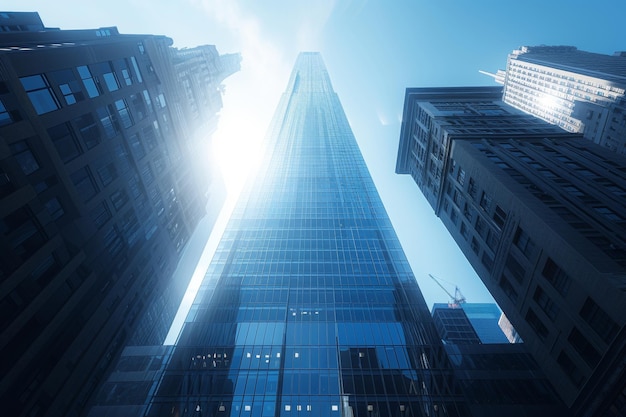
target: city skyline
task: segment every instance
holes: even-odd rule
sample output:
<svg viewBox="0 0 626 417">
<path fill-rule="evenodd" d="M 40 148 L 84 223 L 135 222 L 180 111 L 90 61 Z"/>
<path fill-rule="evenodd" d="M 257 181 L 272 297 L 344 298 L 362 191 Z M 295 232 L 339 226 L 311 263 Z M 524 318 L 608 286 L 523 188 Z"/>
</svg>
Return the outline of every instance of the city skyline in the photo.
<svg viewBox="0 0 626 417">
<path fill-rule="evenodd" d="M 523 44 L 569 44 L 585 50 L 610 54 L 621 49 L 617 8 L 624 7 L 608 1 L 585 13 L 578 12 L 574 3 L 566 11 L 557 6 L 534 1 L 515 11 L 516 20 L 523 21 L 525 25 L 509 25 L 512 11 L 497 2 L 478 2 L 471 5 L 459 4 L 452 8 L 422 3 L 410 7 L 408 2 L 386 7 L 369 2 L 321 2 L 311 11 L 307 7 L 281 3 L 280 21 L 271 17 L 275 9 L 246 2 L 192 2 L 169 6 L 137 1 L 121 6 L 113 2 L 89 4 L 68 1 L 53 7 L 26 1 L 10 2 L 4 8 L 18 10 L 38 10 L 47 25 L 61 28 L 110 26 L 117 25 L 123 33 L 161 33 L 173 38 L 176 46 L 190 47 L 203 43 L 214 43 L 225 52 L 243 52 L 242 72 L 226 83 L 225 107 L 221 124 L 237 118 L 227 114 L 230 107 L 242 109 L 251 123 L 259 125 L 257 132 L 260 139 L 267 126 L 272 106 L 258 107 L 255 95 L 275 102 L 297 51 L 303 48 L 322 50 L 357 137 L 365 158 L 412 265 L 429 305 L 446 297 L 440 289 L 427 282 L 429 273 L 457 283 L 471 302 L 491 301 L 487 291 L 482 289 L 474 273 L 422 198 L 410 194 L 411 182 L 393 175 L 393 169 L 404 90 L 409 85 L 466 85 L 489 84 L 491 80 L 477 73 L 479 69 L 501 68 L 511 50 Z M 615 13 L 601 13 L 603 7 L 613 9 Z M 374 36 L 371 27 L 379 27 Z"/>
</svg>

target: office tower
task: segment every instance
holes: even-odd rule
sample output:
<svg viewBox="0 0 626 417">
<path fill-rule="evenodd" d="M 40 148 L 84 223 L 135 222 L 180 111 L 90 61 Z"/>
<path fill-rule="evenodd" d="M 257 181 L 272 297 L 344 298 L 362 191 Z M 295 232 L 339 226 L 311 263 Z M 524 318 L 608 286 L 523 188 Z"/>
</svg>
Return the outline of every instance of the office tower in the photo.
<svg viewBox="0 0 626 417">
<path fill-rule="evenodd" d="M 434 303 L 432 310 L 432 314 L 436 327 L 441 338 L 448 343 L 459 344 L 472 344 L 481 343 L 485 344 L 498 343 L 510 343 L 498 324 L 501 315 L 501 311 L 495 303 L 468 303 L 454 304 Z"/>
<path fill-rule="evenodd" d="M 500 89 L 488 87 L 407 89 L 396 172 L 411 174 L 431 205 L 508 318 L 519 332 L 525 343 L 573 415 L 592 415 L 620 402 L 626 379 L 623 360 L 626 343 L 626 317 L 624 288 L 626 284 L 626 221 L 626 171 L 624 157 L 572 134 L 554 133 L 551 125 L 502 103 Z"/>
<path fill-rule="evenodd" d="M 144 343 L 161 343 L 187 285 L 169 281 L 188 239 L 205 214 L 207 204 L 215 211 L 224 200 L 222 180 L 191 157 L 208 149 L 208 138 L 196 134 L 214 128 L 223 76 L 219 55 L 213 47 L 202 47 L 205 59 L 189 63 L 187 51 L 174 50 L 168 37 L 147 35 L 121 35 L 114 27 L 86 30 L 46 29 L 36 13 L 0 13 L 0 196 L 0 353 L 0 396 L 6 416 L 71 415 L 84 404 L 132 333 Z M 182 85 L 196 81 L 194 93 L 207 92 L 191 101 Z M 196 106 L 199 117 L 187 110 Z"/>
<path fill-rule="evenodd" d="M 432 310 L 432 315 L 434 323 L 438 333 L 444 344 L 448 343 L 453 344 L 477 344 L 481 343 L 480 339 L 462 308 L 457 304 L 434 303 Z"/>
<path fill-rule="evenodd" d="M 499 70 L 495 80 L 504 85 L 503 98 L 504 102 L 573 133 L 582 133 L 588 139 L 621 154 L 626 154 L 626 52 L 616 52 L 613 56 L 582 51 L 572 46 L 524 46 L 508 55 L 506 71 Z"/>
<path fill-rule="evenodd" d="M 302 414 L 314 416 L 427 415 L 455 416 L 468 414 L 465 405 L 455 389 L 449 367 L 426 306 L 364 162 L 319 53 L 301 53 L 298 58 L 270 128 L 267 158 L 249 181 L 235 209 L 180 334 L 165 371 L 147 409 L 146 416 L 167 416 L 175 414 L 284 416 Z M 114 403 L 98 403 L 92 415 L 101 415 Z M 111 399 L 119 388 L 112 382 L 101 398 Z"/>
</svg>

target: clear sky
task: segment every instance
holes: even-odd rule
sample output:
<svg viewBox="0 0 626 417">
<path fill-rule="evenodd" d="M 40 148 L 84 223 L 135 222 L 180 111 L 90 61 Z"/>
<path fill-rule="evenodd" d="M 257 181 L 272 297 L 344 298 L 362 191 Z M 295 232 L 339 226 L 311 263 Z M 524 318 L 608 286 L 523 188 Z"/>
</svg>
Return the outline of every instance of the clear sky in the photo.
<svg viewBox="0 0 626 417">
<path fill-rule="evenodd" d="M 226 156 L 222 156 L 231 182 L 240 181 L 235 174 L 250 164 L 288 80 L 289 73 L 299 50 L 314 50 L 322 52 L 335 89 L 339 96 L 366 161 L 429 306 L 436 302 L 447 302 L 448 296 L 428 278 L 429 273 L 458 285 L 469 302 L 488 302 L 492 299 L 427 203 L 410 177 L 394 174 L 405 88 L 428 86 L 492 85 L 492 79 L 478 73 L 479 68 L 491 72 L 505 67 L 507 54 L 522 45 L 573 45 L 582 50 L 611 54 L 618 50 L 626 50 L 626 34 L 623 30 L 626 0 L 529 0 L 521 1 L 499 0 L 216 0 L 60 0 L 54 1 L 4 0 L 0 7 L 9 11 L 38 11 L 46 26 L 67 29 L 117 26 L 121 33 L 163 34 L 172 37 L 176 47 L 191 47 L 201 44 L 215 44 L 221 53 L 239 52 L 243 55 L 242 71 L 227 79 L 220 127 L 215 139 Z M 237 159 L 228 157 L 227 152 L 236 153 Z"/>
</svg>

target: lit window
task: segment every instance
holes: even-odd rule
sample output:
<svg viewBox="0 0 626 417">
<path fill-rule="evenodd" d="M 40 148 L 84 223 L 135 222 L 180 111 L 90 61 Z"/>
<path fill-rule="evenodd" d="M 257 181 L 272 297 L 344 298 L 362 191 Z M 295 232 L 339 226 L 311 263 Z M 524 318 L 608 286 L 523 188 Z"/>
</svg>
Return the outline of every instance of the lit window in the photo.
<svg viewBox="0 0 626 417">
<path fill-rule="evenodd" d="M 44 114 L 56 110 L 60 107 L 58 102 L 50 86 L 46 77 L 42 74 L 25 77 L 21 77 L 20 80 L 34 108 L 38 115 Z"/>
<path fill-rule="evenodd" d="M 56 71 L 50 74 L 52 81 L 57 84 L 64 98 L 67 105 L 71 105 L 84 99 L 84 97 L 79 84 L 72 70 L 68 69 L 64 70 Z"/>
<path fill-rule="evenodd" d="M 80 76 L 84 86 L 87 91 L 89 97 L 92 98 L 99 96 L 100 91 L 88 67 L 86 66 L 78 66 L 77 70 Z"/>
</svg>

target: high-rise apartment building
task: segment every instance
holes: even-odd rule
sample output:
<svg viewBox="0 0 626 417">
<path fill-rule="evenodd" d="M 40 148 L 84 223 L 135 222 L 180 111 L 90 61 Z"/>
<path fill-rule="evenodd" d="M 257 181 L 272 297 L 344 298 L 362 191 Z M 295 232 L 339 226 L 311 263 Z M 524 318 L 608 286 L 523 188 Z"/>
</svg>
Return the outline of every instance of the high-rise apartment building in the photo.
<svg viewBox="0 0 626 417">
<path fill-rule="evenodd" d="M 558 126 L 569 132 L 583 134 L 585 138 L 621 154 L 626 154 L 626 52 L 616 52 L 613 56 L 582 51 L 572 46 L 524 46 L 512 52 L 508 57 L 506 71 L 499 70 L 495 77 L 496 81 L 504 85 L 503 98 L 504 102 Z"/>
<path fill-rule="evenodd" d="M 455 386 L 449 365 L 428 310 L 364 162 L 319 53 L 301 53 L 298 58 L 268 134 L 268 157 L 249 181 L 227 227 L 156 389 L 148 402 L 146 416 L 192 415 L 267 416 L 309 415 L 314 416 L 432 415 L 443 416 L 467 416 L 467 407 Z M 108 383 L 91 415 L 104 415 L 124 383 L 120 380 Z M 132 348 L 128 353 L 129 362 L 137 355 Z"/>
<path fill-rule="evenodd" d="M 590 416 L 614 406 L 623 408 L 625 381 L 626 317 L 624 288 L 626 284 L 626 164 L 623 157 L 576 135 L 554 132 L 555 127 L 502 103 L 500 88 L 487 87 L 411 89 L 407 89 L 396 172 L 411 174 L 431 205 L 515 328 L 573 415 Z"/>
<path fill-rule="evenodd" d="M 122 35 L 113 27 L 88 30 L 46 29 L 36 13 L 0 12 L 0 243 L 0 395 L 4 414 L 15 416 L 71 416 L 84 404 L 132 333 L 143 343 L 161 343 L 185 290 L 185 283 L 169 282 L 186 242 L 206 212 L 207 203 L 214 209 L 223 205 L 221 178 L 203 167 L 207 162 L 193 158 L 208 151 L 207 137 L 196 135 L 215 128 L 215 112 L 220 108 L 220 82 L 235 69 L 232 57 L 227 57 L 229 68 L 225 72 L 214 46 L 180 51 L 172 48 L 169 37 L 146 35 Z M 192 85 L 194 97 L 190 96 L 186 85 Z"/>
</svg>

